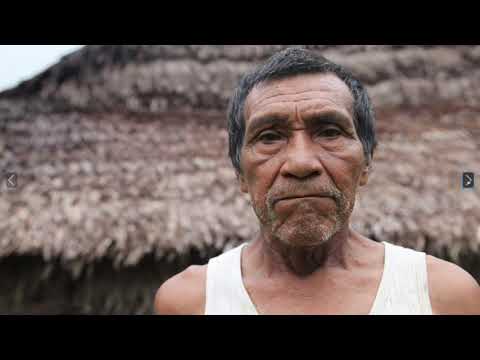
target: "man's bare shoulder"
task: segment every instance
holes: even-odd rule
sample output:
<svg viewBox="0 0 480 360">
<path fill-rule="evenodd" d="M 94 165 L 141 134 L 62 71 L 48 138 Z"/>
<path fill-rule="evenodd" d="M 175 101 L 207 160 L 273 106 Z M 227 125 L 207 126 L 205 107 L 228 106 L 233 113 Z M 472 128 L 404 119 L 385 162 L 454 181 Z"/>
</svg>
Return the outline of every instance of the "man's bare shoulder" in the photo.
<svg viewBox="0 0 480 360">
<path fill-rule="evenodd" d="M 465 270 L 453 263 L 428 255 L 427 256 L 427 265 L 430 297 L 433 311 L 434 314 L 480 314 L 480 287 L 476 280 Z"/>
<path fill-rule="evenodd" d="M 155 313 L 161 315 L 200 315 L 204 313 L 205 303 L 205 291 L 206 273 L 207 265 L 199 266 L 192 265 L 185 270 L 164 282 L 157 291 L 155 296 L 154 307 Z"/>
</svg>

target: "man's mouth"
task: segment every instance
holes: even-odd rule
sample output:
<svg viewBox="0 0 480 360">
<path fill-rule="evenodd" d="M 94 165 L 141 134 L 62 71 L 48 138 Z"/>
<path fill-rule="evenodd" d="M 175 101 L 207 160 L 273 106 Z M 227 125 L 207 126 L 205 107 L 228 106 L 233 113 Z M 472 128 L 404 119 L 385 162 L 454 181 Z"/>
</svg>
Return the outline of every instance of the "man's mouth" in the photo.
<svg viewBox="0 0 480 360">
<path fill-rule="evenodd" d="M 288 200 L 295 200 L 306 199 L 325 198 L 331 198 L 333 197 L 327 194 L 306 194 L 304 195 L 293 195 L 283 196 L 275 199 L 273 203 L 274 206 L 277 202 Z"/>
</svg>

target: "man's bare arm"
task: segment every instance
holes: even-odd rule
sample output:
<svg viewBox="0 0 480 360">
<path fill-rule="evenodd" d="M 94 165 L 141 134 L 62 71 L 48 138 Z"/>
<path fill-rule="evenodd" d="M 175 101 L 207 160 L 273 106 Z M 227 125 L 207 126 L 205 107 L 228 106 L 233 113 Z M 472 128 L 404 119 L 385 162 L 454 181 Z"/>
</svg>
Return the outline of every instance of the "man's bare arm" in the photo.
<svg viewBox="0 0 480 360">
<path fill-rule="evenodd" d="M 204 313 L 205 303 L 205 294 L 206 266 L 191 266 L 187 269 L 164 282 L 156 292 L 154 304 L 154 310 L 157 315 L 200 315 Z"/>
<path fill-rule="evenodd" d="M 427 265 L 429 281 L 429 289 L 431 302 L 434 314 L 480 314 L 480 287 L 476 280 L 467 272 L 455 264 L 427 255 Z"/>
</svg>

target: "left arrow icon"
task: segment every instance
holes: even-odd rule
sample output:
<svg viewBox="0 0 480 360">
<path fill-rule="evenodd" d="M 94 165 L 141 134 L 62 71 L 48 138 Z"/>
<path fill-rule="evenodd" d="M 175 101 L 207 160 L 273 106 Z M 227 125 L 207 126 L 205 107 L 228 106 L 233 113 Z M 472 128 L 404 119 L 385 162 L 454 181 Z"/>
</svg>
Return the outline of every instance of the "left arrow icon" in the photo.
<svg viewBox="0 0 480 360">
<path fill-rule="evenodd" d="M 17 186 L 17 175 L 14 173 L 10 173 L 6 174 L 6 184 L 8 188 L 16 188 Z"/>
</svg>

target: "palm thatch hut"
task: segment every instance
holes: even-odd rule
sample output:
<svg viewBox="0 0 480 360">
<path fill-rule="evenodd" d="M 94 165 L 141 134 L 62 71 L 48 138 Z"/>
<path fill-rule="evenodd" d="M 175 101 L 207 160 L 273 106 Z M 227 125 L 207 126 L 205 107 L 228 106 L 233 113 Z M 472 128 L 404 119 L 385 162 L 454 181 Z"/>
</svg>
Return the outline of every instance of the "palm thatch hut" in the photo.
<svg viewBox="0 0 480 360">
<path fill-rule="evenodd" d="M 0 313 L 150 314 L 154 292 L 164 280 L 191 264 L 206 263 L 210 257 L 253 237 L 256 232 L 256 220 L 246 197 L 239 192 L 233 170 L 227 157 L 227 135 L 225 129 L 225 109 L 233 86 L 242 73 L 284 46 L 176 46 L 125 45 L 121 46 L 88 46 L 68 56 L 39 75 L 0 95 L 0 170 L 18 173 L 18 187 L 10 190 L 2 179 L 0 203 Z M 480 173 L 480 46 L 316 46 L 310 48 L 349 68 L 367 85 L 376 108 L 380 144 L 374 159 L 374 172 L 369 184 L 361 193 L 353 218 L 353 226 L 369 237 L 408 246 L 458 263 L 480 279 L 480 189 L 461 190 L 461 175 L 465 170 Z"/>
</svg>

